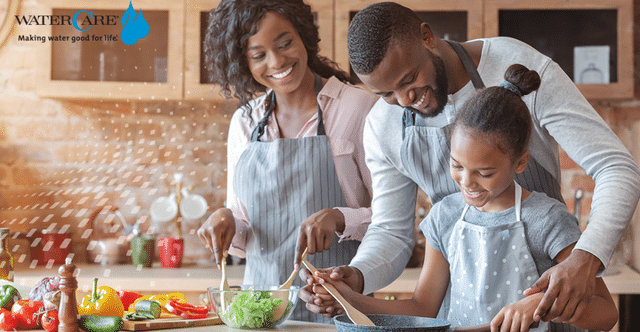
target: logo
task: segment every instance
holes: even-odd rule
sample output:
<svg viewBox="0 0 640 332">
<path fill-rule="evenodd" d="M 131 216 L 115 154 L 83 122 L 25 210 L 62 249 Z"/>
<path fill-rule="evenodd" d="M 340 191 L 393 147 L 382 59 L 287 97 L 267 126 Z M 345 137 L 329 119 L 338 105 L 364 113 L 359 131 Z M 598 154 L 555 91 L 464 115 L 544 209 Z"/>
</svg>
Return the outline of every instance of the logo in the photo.
<svg viewBox="0 0 640 332">
<path fill-rule="evenodd" d="M 135 44 L 138 40 L 144 38 L 148 35 L 149 31 L 149 26 L 147 22 L 142 14 L 142 9 L 137 14 L 133 6 L 131 0 L 129 6 L 124 13 L 121 19 L 121 24 L 123 28 L 120 35 L 122 42 L 127 45 L 131 45 Z"/>
<path fill-rule="evenodd" d="M 121 17 L 118 15 L 94 15 L 94 11 L 84 10 L 79 10 L 71 15 L 64 14 L 60 15 L 15 15 L 18 25 L 54 25 L 59 26 L 64 25 L 73 26 L 76 30 L 84 32 L 89 31 L 94 25 L 109 26 L 117 26 L 117 21 L 120 17 L 120 25 L 124 28 L 120 31 L 120 40 L 127 45 L 133 45 L 139 40 L 144 38 L 148 35 L 150 30 L 149 25 L 142 13 L 141 9 L 136 13 L 131 0 L 129 6 Z M 58 35 L 46 37 L 45 35 L 18 35 L 18 41 L 38 41 L 43 43 L 47 41 L 85 41 L 118 40 L 118 34 L 72 36 Z"/>
</svg>

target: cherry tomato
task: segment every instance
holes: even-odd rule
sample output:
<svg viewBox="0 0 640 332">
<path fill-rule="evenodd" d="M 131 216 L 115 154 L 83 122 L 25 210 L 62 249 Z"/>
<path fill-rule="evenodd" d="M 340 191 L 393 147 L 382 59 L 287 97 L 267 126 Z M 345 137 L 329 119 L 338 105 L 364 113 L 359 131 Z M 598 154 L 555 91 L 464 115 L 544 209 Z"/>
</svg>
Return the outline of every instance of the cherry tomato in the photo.
<svg viewBox="0 0 640 332">
<path fill-rule="evenodd" d="M 0 330 L 5 331 L 13 331 L 17 328 L 18 324 L 18 321 L 16 316 L 10 311 L 3 308 L 0 308 Z"/>
<path fill-rule="evenodd" d="M 54 310 L 44 313 L 41 317 L 41 324 L 44 329 L 48 332 L 54 332 L 58 331 L 59 320 L 58 317 L 58 311 Z"/>
<path fill-rule="evenodd" d="M 40 315 L 34 315 L 41 309 L 39 308 L 44 308 L 44 303 L 40 301 L 37 301 L 25 299 L 22 299 L 15 302 L 12 307 L 12 312 L 16 317 L 18 321 L 18 329 L 34 329 L 38 327 L 40 320 Z"/>
</svg>

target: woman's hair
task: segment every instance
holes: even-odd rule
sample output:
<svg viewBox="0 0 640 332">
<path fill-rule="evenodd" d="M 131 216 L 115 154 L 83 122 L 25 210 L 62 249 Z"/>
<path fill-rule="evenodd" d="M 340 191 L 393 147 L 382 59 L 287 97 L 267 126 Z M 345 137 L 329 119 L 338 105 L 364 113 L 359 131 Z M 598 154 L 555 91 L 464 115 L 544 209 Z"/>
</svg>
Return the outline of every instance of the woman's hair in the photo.
<svg viewBox="0 0 640 332">
<path fill-rule="evenodd" d="M 212 83 L 220 85 L 226 98 L 235 97 L 239 99 L 239 105 L 244 106 L 260 92 L 264 92 L 266 88 L 254 79 L 249 68 L 245 53 L 247 47 L 248 39 L 257 32 L 257 25 L 267 12 L 273 12 L 281 14 L 291 23 L 301 38 L 308 55 L 308 65 L 313 72 L 325 78 L 335 76 L 343 82 L 348 82 L 348 75 L 337 67 L 335 63 L 325 57 L 319 55 L 319 35 L 310 6 L 306 4 L 301 0 L 222 0 L 217 7 L 209 13 L 209 21 L 204 42 L 204 55 L 205 65 Z"/>
<path fill-rule="evenodd" d="M 479 91 L 471 98 L 465 102 L 462 108 L 457 115 L 454 122 L 454 128 L 462 126 L 489 136 L 496 144 L 501 151 L 511 155 L 512 160 L 519 158 L 527 149 L 532 127 L 532 120 L 527 106 L 521 97 L 538 89 L 541 81 L 537 72 L 531 70 L 520 64 L 514 64 L 509 67 L 505 73 L 505 81 L 502 85 L 486 88 Z"/>
<path fill-rule="evenodd" d="M 393 2 L 382 2 L 370 5 L 357 13 L 353 18 L 349 26 L 347 38 L 349 60 L 354 73 L 369 75 L 382 62 L 392 41 L 406 41 L 415 42 L 414 40 L 420 38 L 420 27 L 422 22 L 415 12 L 408 8 Z"/>
</svg>

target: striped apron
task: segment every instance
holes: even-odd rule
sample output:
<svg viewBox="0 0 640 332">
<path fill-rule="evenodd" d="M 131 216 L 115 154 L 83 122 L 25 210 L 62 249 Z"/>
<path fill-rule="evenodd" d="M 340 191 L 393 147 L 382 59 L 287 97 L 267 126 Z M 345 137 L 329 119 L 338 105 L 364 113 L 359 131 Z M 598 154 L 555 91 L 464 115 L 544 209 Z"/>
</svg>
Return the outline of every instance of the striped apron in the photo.
<svg viewBox="0 0 640 332">
<path fill-rule="evenodd" d="M 405 107 L 403 117 L 403 142 L 400 153 L 401 161 L 405 167 L 410 177 L 428 196 L 433 205 L 450 194 L 460 190 L 449 174 L 450 147 L 447 134 L 452 130 L 452 124 L 448 124 L 442 127 L 433 127 L 421 125 L 421 117 Z M 563 202 L 559 180 L 551 174 L 531 156 L 528 165 L 524 172 L 515 175 L 515 179 L 522 187 L 530 191 L 545 192 L 548 196 Z M 461 59 L 476 90 L 485 88 L 483 83 L 472 59 L 466 51 L 458 42 L 448 41 Z"/>
<path fill-rule="evenodd" d="M 257 285 L 279 285 L 285 282 L 294 267 L 294 257 L 300 224 L 312 214 L 322 209 L 347 206 L 336 172 L 330 144 L 325 132 L 321 110 L 318 105 L 318 126 L 317 136 L 294 139 L 278 139 L 272 142 L 263 142 L 259 141 L 268 122 L 269 117 L 275 107 L 275 94 L 270 93 L 271 101 L 265 116 L 254 129 L 250 143 L 239 159 L 234 176 L 234 189 L 247 211 L 252 231 L 252 236 L 247 244 L 244 284 Z M 335 235 L 330 249 L 311 255 L 307 258 L 314 266 L 321 267 L 337 266 L 348 264 L 355 255 L 360 241 L 344 241 L 340 243 Z M 298 301 L 291 318 L 297 320 L 331 323 L 332 319 L 307 311 L 304 301 Z M 322 89 L 321 78 L 316 75 L 316 94 Z M 302 286 L 302 281 L 297 277 L 293 285 Z"/>
</svg>

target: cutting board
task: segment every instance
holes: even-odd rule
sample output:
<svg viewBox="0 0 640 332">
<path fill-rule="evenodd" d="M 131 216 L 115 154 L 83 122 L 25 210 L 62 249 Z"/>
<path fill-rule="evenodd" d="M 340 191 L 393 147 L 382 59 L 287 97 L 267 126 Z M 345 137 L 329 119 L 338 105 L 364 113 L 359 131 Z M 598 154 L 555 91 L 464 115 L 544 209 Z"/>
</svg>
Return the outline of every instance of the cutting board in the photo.
<svg viewBox="0 0 640 332">
<path fill-rule="evenodd" d="M 210 313 L 207 318 L 199 319 L 166 318 L 160 318 L 151 320 L 137 321 L 131 321 L 125 320 L 123 330 L 130 331 L 139 331 L 152 330 L 176 328 L 193 327 L 215 325 L 224 323 L 215 313 Z"/>
</svg>

